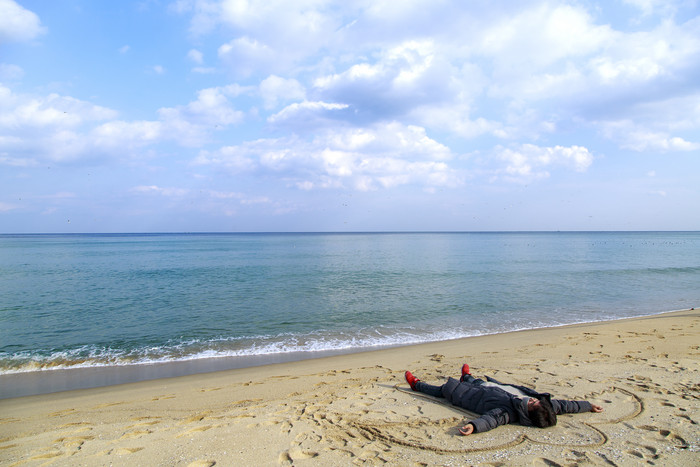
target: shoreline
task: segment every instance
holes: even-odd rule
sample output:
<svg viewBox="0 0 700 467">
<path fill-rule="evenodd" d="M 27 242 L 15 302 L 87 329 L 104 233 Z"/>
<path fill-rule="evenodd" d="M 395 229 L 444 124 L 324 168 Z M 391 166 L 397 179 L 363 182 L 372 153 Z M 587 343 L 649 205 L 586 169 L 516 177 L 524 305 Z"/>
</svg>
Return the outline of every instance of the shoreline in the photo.
<svg viewBox="0 0 700 467">
<path fill-rule="evenodd" d="M 251 465 L 346 465 L 354 463 L 401 465 L 415 464 L 602 465 L 636 465 L 641 462 L 662 465 L 691 465 L 697 461 L 700 439 L 697 425 L 700 421 L 700 311 L 686 310 L 642 317 L 506 333 L 164 379 L 0 400 L 0 465 L 164 465 L 203 466 L 240 464 Z M 451 406 L 421 397 L 409 390 L 402 373 L 409 370 L 426 382 L 437 383 L 457 374 L 463 362 L 470 363 L 474 376 L 490 375 L 499 380 L 527 385 L 566 399 L 585 399 L 604 406 L 603 414 L 560 415 L 558 425 L 545 430 L 511 425 L 464 438 L 455 430 L 469 415 Z"/>
<path fill-rule="evenodd" d="M 692 308 L 684 310 L 674 310 L 636 316 L 535 328 L 526 328 L 437 341 L 431 341 L 399 345 L 379 345 L 375 347 L 348 349 L 333 349 L 318 351 L 305 351 L 271 354 L 230 357 L 212 357 L 118 365 L 77 366 L 66 368 L 55 368 L 0 374 L 0 400 L 83 389 L 99 388 L 125 384 L 234 370 L 344 355 L 350 355 L 391 349 L 443 343 L 532 331 L 644 318 L 667 314 L 695 310 Z"/>
</svg>

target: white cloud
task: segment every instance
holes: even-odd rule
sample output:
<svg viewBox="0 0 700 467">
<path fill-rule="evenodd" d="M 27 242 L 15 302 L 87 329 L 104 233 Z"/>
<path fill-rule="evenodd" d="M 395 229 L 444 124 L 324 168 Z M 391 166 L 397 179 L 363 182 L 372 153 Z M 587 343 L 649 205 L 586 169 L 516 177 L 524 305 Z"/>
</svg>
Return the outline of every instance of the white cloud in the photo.
<svg viewBox="0 0 700 467">
<path fill-rule="evenodd" d="M 129 148 L 139 147 L 156 142 L 162 139 L 164 131 L 163 123 L 155 121 L 110 121 L 95 128 L 90 134 L 90 138 L 97 147 L 110 149 Z"/>
<path fill-rule="evenodd" d="M 411 112 L 411 116 L 419 121 L 426 127 L 438 129 L 447 130 L 466 139 L 472 139 L 485 134 L 491 134 L 498 137 L 504 137 L 505 135 L 502 124 L 496 121 L 491 121 L 481 117 L 472 119 L 470 114 L 472 113 L 470 106 L 462 102 L 455 102 L 450 104 L 445 104 L 442 106 L 426 105 L 415 109 Z"/>
<path fill-rule="evenodd" d="M 24 70 L 20 67 L 14 64 L 10 64 L 0 63 L 0 82 L 15 81 L 21 79 L 24 75 Z"/>
<path fill-rule="evenodd" d="M 190 32 L 196 35 L 201 35 L 211 32 L 220 23 L 221 9 L 221 2 L 210 0 L 177 0 L 169 6 L 174 11 L 182 14 L 192 12 L 192 17 L 190 25 Z"/>
<path fill-rule="evenodd" d="M 585 56 L 605 46 L 612 37 L 612 32 L 609 26 L 596 26 L 587 11 L 580 7 L 547 3 L 543 2 L 522 10 L 513 15 L 505 15 L 485 30 L 475 52 L 492 58 L 497 67 L 496 75 L 504 75 L 521 74 L 525 71 L 539 70 L 562 59 Z"/>
<path fill-rule="evenodd" d="M 197 64 L 202 64 L 203 62 L 203 55 L 201 51 L 195 49 L 191 49 L 188 53 L 187 56 L 191 61 Z"/>
<path fill-rule="evenodd" d="M 7 42 L 19 42 L 32 40 L 47 31 L 41 24 L 39 17 L 31 11 L 26 9 L 18 4 L 13 0 L 0 0 L 0 44 Z"/>
<path fill-rule="evenodd" d="M 201 152 L 195 164 L 220 166 L 235 172 L 248 171 L 263 173 L 273 173 L 299 188 L 305 190 L 321 188 L 348 188 L 363 191 L 394 187 L 408 184 L 422 186 L 426 189 L 437 187 L 453 187 L 462 184 L 460 174 L 446 163 L 452 156 L 448 148 L 429 138 L 423 128 L 393 122 L 363 129 L 357 128 L 328 130 L 316 135 L 312 140 L 304 140 L 297 137 L 255 140 L 238 146 L 225 147 L 213 153 Z"/>
<path fill-rule="evenodd" d="M 37 160 L 65 161 L 78 159 L 90 154 L 88 150 L 93 143 L 86 137 L 84 129 L 116 117 L 117 113 L 113 110 L 70 97 L 53 94 L 46 96 L 37 96 L 13 93 L 9 88 L 0 85 L 0 154 L 7 154 L 3 163 L 18 166 L 32 166 L 37 164 Z"/>
<path fill-rule="evenodd" d="M 176 188 L 168 187 L 160 187 L 156 185 L 144 185 L 135 187 L 130 191 L 137 193 L 153 193 L 161 195 L 167 197 L 181 197 L 185 196 L 190 193 L 189 189 Z"/>
<path fill-rule="evenodd" d="M 270 205 L 276 209 L 281 209 L 281 205 L 276 203 L 267 196 L 251 195 L 242 192 L 224 191 L 204 189 L 195 190 L 190 188 L 164 187 L 157 185 L 143 185 L 133 187 L 129 191 L 137 195 L 154 196 L 166 199 L 177 206 L 187 205 L 189 209 L 229 216 L 236 215 L 239 207 Z"/>
<path fill-rule="evenodd" d="M 164 74 L 166 70 L 165 69 L 162 65 L 155 65 L 152 67 L 152 71 L 159 75 Z"/>
<path fill-rule="evenodd" d="M 212 132 L 240 122 L 243 118 L 243 113 L 233 108 L 229 101 L 229 97 L 235 97 L 246 90 L 235 84 L 226 86 L 202 89 L 198 92 L 197 99 L 184 106 L 162 108 L 157 111 L 159 119 L 152 121 L 112 121 L 97 127 L 92 133 L 99 146 L 114 148 L 125 145 L 132 147 L 140 147 L 168 140 L 175 141 L 187 146 L 195 146 L 204 143 Z"/>
<path fill-rule="evenodd" d="M 338 125 L 339 114 L 348 109 L 348 105 L 344 104 L 321 102 L 315 102 L 303 101 L 305 102 L 294 103 L 289 105 L 267 119 L 268 122 L 276 127 L 284 127 L 292 129 L 300 133 L 307 132 L 312 132 L 320 128 L 331 125 Z"/>
<path fill-rule="evenodd" d="M 557 130 L 597 132 L 623 148 L 638 151 L 687 151 L 697 149 L 700 114 L 696 78 L 700 73 L 700 19 L 679 22 L 669 17 L 626 32 L 616 21 L 614 26 L 590 3 L 531 0 L 500 5 L 477 3 L 409 1 L 331 2 L 324 0 L 285 1 L 281 0 L 178 0 L 171 8 L 191 16 L 190 27 L 195 36 L 213 33 L 211 38 L 193 40 L 202 51 L 218 47 L 218 58 L 241 83 L 246 79 L 250 86 L 224 85 L 200 90 L 193 102 L 175 101 L 159 109 L 150 120 L 117 119 L 114 111 L 101 118 L 84 108 L 66 114 L 61 106 L 72 99 L 59 96 L 24 98 L 0 108 L 0 127 L 20 126 L 19 143 L 10 131 L 0 134 L 0 152 L 9 164 L 17 155 L 8 151 L 28 143 L 30 131 L 50 129 L 32 144 L 62 146 L 62 153 L 114 152 L 172 142 L 197 148 L 197 163 L 223 167 L 231 171 L 273 174 L 288 183 L 304 189 L 339 186 L 365 190 L 416 184 L 425 187 L 458 185 L 463 177 L 452 157 L 454 151 L 471 151 L 470 144 L 500 164 L 500 176 L 536 179 L 548 176 L 555 167 L 584 171 L 593 162 L 592 148 L 558 145 Z M 194 48 L 186 53 L 195 73 L 213 73 L 224 68 L 204 67 L 204 53 Z M 209 148 L 213 132 L 242 123 L 248 115 L 244 132 L 219 132 L 221 150 Z M 634 3 L 643 11 L 659 15 L 661 2 L 639 0 Z M 162 65 L 148 72 L 166 72 Z M 265 131 L 284 136 L 273 139 Z M 190 75 L 193 82 L 204 78 Z"/>
<path fill-rule="evenodd" d="M 523 144 L 513 148 L 496 147 L 496 157 L 505 162 L 506 166 L 501 172 L 506 179 L 526 181 L 547 178 L 550 174 L 547 169 L 553 166 L 561 166 L 573 169 L 579 172 L 584 172 L 593 163 L 593 157 L 587 148 L 579 146 L 562 147 L 564 146 L 544 147 L 529 144 Z"/>
<path fill-rule="evenodd" d="M 212 67 L 193 67 L 192 72 L 200 74 L 212 74 L 217 72 L 216 68 Z"/>
<path fill-rule="evenodd" d="M 234 109 L 229 101 L 229 97 L 235 97 L 246 91 L 240 85 L 235 84 L 220 87 L 208 88 L 201 90 L 197 93 L 197 100 L 189 103 L 185 106 L 170 108 L 164 108 L 157 111 L 164 121 L 184 121 L 190 124 L 206 126 L 220 125 L 225 126 L 238 123 L 243 119 L 243 113 Z"/>
<path fill-rule="evenodd" d="M 235 173 L 253 171 L 257 166 L 254 156 L 256 149 L 258 150 L 265 144 L 270 144 L 274 145 L 274 141 L 258 140 L 257 141 L 249 142 L 239 146 L 230 146 L 224 147 L 214 152 L 202 150 L 193 162 L 196 165 L 211 165 L 223 167 L 230 171 Z"/>
<path fill-rule="evenodd" d="M 595 76 L 604 84 L 617 83 L 625 85 L 637 82 L 645 82 L 659 78 L 671 76 L 681 69 L 697 66 L 691 61 L 700 51 L 700 38 L 698 34 L 700 27 L 692 22 L 684 25 L 677 25 L 666 21 L 653 30 L 630 33 L 615 33 L 612 43 L 604 52 L 590 59 L 590 67 Z"/>
<path fill-rule="evenodd" d="M 260 93 L 263 99 L 266 109 L 271 109 L 277 106 L 279 102 L 283 102 L 297 100 L 304 100 L 306 94 L 303 86 L 295 79 L 286 79 L 275 75 L 271 75 L 260 83 Z"/>
<path fill-rule="evenodd" d="M 124 156 L 128 149 L 137 149 L 167 141 L 174 141 L 183 145 L 192 146 L 205 143 L 213 132 L 241 122 L 244 114 L 232 106 L 230 99 L 253 90 L 234 84 L 200 90 L 196 100 L 182 106 L 162 108 L 157 111 L 158 119 L 130 121 L 116 119 L 118 115 L 116 111 L 67 96 L 52 94 L 45 96 L 34 96 L 14 93 L 8 88 L 0 85 L 0 154 L 8 154 L 3 163 L 17 165 L 19 160 L 47 159 L 57 161 L 73 160 L 105 154 Z"/>
<path fill-rule="evenodd" d="M 242 37 L 233 40 L 219 47 L 218 52 L 219 58 L 230 67 L 237 76 L 242 78 L 246 78 L 256 72 L 263 73 L 278 70 L 280 62 L 276 53 L 272 47 L 255 39 L 247 37 Z"/>
<path fill-rule="evenodd" d="M 692 151 L 700 149 L 700 143 L 687 141 L 681 137 L 673 136 L 663 133 L 658 133 L 643 131 L 632 131 L 624 135 L 624 140 L 620 143 L 621 147 L 641 152 L 644 151 L 656 151 L 660 152 L 675 151 Z"/>
<path fill-rule="evenodd" d="M 433 41 L 409 41 L 383 51 L 375 63 L 360 63 L 353 65 L 343 72 L 320 77 L 314 81 L 315 90 L 326 100 L 348 104 L 357 112 L 371 118 L 393 118 L 423 104 L 438 105 L 448 100 L 448 96 L 454 95 L 448 63 L 436 56 Z"/>
<path fill-rule="evenodd" d="M 599 126 L 603 135 L 616 143 L 622 148 L 640 152 L 650 151 L 657 152 L 692 151 L 700 149 L 700 140 L 689 141 L 678 135 L 673 135 L 670 131 L 698 128 L 698 119 L 700 119 L 700 109 L 687 114 L 678 115 L 685 120 L 674 120 L 662 112 L 663 108 L 653 106 L 661 113 L 655 117 L 661 121 L 657 123 L 649 118 L 640 118 L 635 121 L 629 119 L 605 122 L 601 122 Z"/>
<path fill-rule="evenodd" d="M 174 6 L 175 12 L 192 14 L 189 30 L 196 35 L 208 34 L 222 25 L 224 30 L 233 33 L 233 37 L 218 48 L 218 54 L 223 63 L 239 78 L 246 78 L 252 75 L 260 77 L 273 73 L 278 74 L 289 72 L 297 66 L 306 58 L 323 48 L 330 46 L 341 23 L 342 10 L 349 9 L 341 4 L 333 4 L 323 0 L 306 0 L 291 2 L 284 0 L 250 1 L 226 0 L 218 2 L 207 0 L 179 0 Z"/>
<path fill-rule="evenodd" d="M 12 167 L 35 167 L 39 165 L 37 160 L 29 157 L 23 158 L 17 157 L 13 157 L 0 153 L 0 165 L 4 165 Z M 3 147 L 7 149 L 12 146 L 4 138 L 0 137 L 0 147 Z"/>
<path fill-rule="evenodd" d="M 105 120 L 113 118 L 117 115 L 115 111 L 67 96 L 52 94 L 42 97 L 14 94 L 9 88 L 0 86 L 0 128 L 12 129 L 17 130 L 29 127 L 44 127 L 67 128 L 75 127 L 87 122 Z"/>
<path fill-rule="evenodd" d="M 666 21 L 651 29 L 634 32 L 623 32 L 606 25 L 595 24 L 592 17 L 580 7 L 562 6 L 552 7 L 547 4 L 524 12 L 487 30 L 479 52 L 483 58 L 494 63 L 495 67 L 491 81 L 490 92 L 494 96 L 545 102 L 553 98 L 564 99 L 566 104 L 582 102 L 591 107 L 596 103 L 609 100 L 612 95 L 638 92 L 642 95 L 649 94 L 645 89 L 661 80 L 670 80 L 666 86 L 678 86 L 677 80 L 684 70 L 695 68 L 700 52 L 700 25 L 693 21 L 682 24 Z"/>
<path fill-rule="evenodd" d="M 339 3 L 322 0 L 287 1 L 227 1 L 191 0 L 176 3 L 176 10 L 193 14 L 191 25 L 200 34 L 209 33 L 220 26 L 229 35 L 219 49 L 219 57 L 239 79 L 262 80 L 260 89 L 266 111 L 284 103 L 274 85 L 293 84 L 287 93 L 290 101 L 302 101 L 268 117 L 267 122 L 296 131 L 337 124 L 361 125 L 398 119 L 469 139 L 488 134 L 500 138 L 529 138 L 532 142 L 558 128 L 604 120 L 603 115 L 613 113 L 634 115 L 630 104 L 662 98 L 691 84 L 700 64 L 700 23 L 696 19 L 679 24 L 672 20 L 661 21 L 650 28 L 627 32 L 613 28 L 599 10 L 585 3 L 567 4 L 535 0 L 502 6 L 420 1 L 402 2 L 400 9 L 393 2 Z M 349 106 L 342 111 L 313 107 L 306 102 L 343 104 Z M 661 2 L 647 1 L 649 11 L 660 12 Z"/>
<path fill-rule="evenodd" d="M 0 202 L 0 212 L 5 212 L 20 208 L 20 206 L 19 205 L 10 203 Z"/>
<path fill-rule="evenodd" d="M 130 50 L 130 46 L 129 45 L 125 45 L 121 47 L 118 50 L 120 54 L 125 54 Z"/>
<path fill-rule="evenodd" d="M 623 2 L 632 6 L 638 9 L 643 17 L 648 17 L 656 13 L 658 13 L 663 16 L 672 16 L 679 8 L 690 5 L 691 6 L 695 6 L 695 1 L 679 0 L 623 0 Z"/>
</svg>

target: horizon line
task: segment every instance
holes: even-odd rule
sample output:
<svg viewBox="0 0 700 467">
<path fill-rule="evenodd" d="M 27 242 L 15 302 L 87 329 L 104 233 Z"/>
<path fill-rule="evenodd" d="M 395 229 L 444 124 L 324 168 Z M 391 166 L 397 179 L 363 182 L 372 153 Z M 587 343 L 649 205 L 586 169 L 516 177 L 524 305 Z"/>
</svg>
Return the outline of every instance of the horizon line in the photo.
<svg viewBox="0 0 700 467">
<path fill-rule="evenodd" d="M 0 236 L 24 235 L 29 236 L 52 235 L 219 235 L 292 234 L 445 234 L 468 233 L 592 233 L 691 233 L 700 232 L 700 230 L 576 230 L 560 230 L 555 230 L 387 230 L 325 231 L 302 230 L 278 231 L 125 231 L 103 232 L 1 232 Z"/>
</svg>

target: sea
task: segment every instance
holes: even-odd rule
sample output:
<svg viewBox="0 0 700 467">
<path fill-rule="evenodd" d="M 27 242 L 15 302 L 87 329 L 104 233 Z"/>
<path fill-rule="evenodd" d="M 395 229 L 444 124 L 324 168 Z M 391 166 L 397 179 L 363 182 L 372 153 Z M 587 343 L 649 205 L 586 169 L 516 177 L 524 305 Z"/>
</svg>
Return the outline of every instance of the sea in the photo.
<svg viewBox="0 0 700 467">
<path fill-rule="evenodd" d="M 700 232 L 440 232 L 386 233 L 232 233 L 0 235 L 0 398 L 232 368 L 536 328 L 620 319 L 700 306 Z"/>
</svg>

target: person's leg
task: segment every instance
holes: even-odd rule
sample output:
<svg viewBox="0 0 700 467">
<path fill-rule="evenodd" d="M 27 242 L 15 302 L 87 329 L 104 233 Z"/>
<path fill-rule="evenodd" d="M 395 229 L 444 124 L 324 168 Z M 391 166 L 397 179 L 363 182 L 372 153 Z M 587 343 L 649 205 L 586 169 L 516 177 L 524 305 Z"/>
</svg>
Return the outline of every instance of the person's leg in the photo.
<svg viewBox="0 0 700 467">
<path fill-rule="evenodd" d="M 443 398 L 442 391 L 442 386 L 437 386 L 422 382 L 423 381 L 418 381 L 415 385 L 415 390 L 422 393 L 435 397 Z"/>
<path fill-rule="evenodd" d="M 484 383 L 485 381 L 481 379 L 473 377 L 472 375 L 468 374 L 462 376 L 461 381 L 464 382 L 474 385 L 479 385 Z"/>
<path fill-rule="evenodd" d="M 406 371 L 405 374 L 406 381 L 408 382 L 412 390 L 436 397 L 442 397 L 442 386 L 436 386 L 425 383 L 421 381 L 413 375 L 410 371 Z"/>
<path fill-rule="evenodd" d="M 466 363 L 464 364 L 463 365 L 461 371 L 461 380 L 463 380 L 466 375 L 470 375 L 470 368 L 468 364 Z"/>
</svg>

